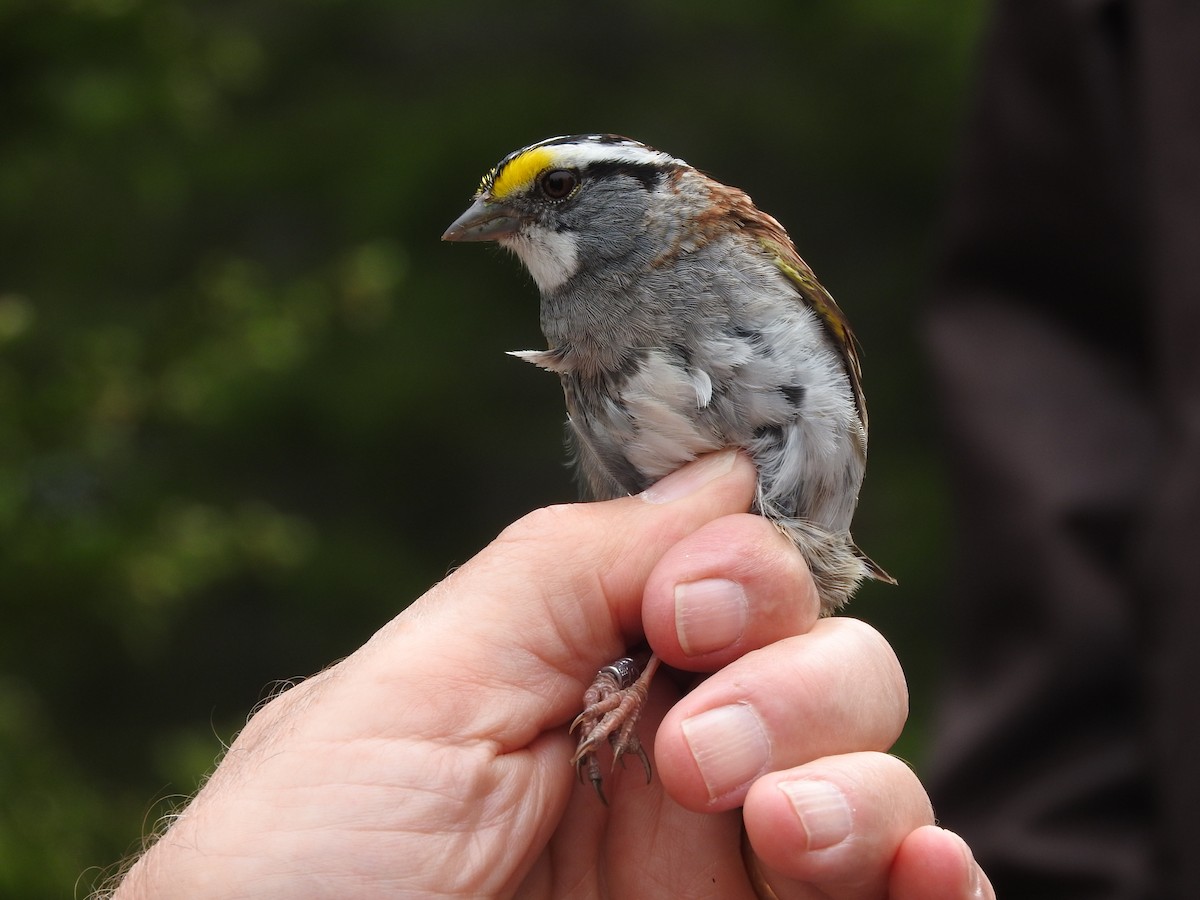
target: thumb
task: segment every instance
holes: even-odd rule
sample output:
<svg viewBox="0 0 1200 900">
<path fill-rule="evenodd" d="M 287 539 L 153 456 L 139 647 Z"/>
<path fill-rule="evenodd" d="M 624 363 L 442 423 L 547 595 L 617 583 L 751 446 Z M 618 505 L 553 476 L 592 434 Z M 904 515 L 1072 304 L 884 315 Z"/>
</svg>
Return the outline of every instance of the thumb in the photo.
<svg viewBox="0 0 1200 900">
<path fill-rule="evenodd" d="M 430 727 L 444 730 L 448 710 L 467 732 L 511 746 L 521 746 L 543 729 L 575 716 L 584 683 L 641 635 L 641 605 L 645 582 L 656 563 L 671 546 L 709 521 L 748 509 L 757 476 L 752 462 L 732 449 L 701 457 L 638 495 L 605 502 L 553 506 L 534 511 L 507 528 L 495 541 L 394 620 L 367 645 L 375 664 L 387 667 L 386 682 L 415 680 L 436 690 L 422 689 L 422 705 Z"/>
</svg>

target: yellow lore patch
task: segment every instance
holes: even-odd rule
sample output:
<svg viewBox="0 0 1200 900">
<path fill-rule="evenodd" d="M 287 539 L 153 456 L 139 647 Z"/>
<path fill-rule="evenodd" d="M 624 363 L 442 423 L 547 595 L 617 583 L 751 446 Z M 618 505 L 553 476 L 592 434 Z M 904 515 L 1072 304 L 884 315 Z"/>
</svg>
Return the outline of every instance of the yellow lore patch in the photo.
<svg viewBox="0 0 1200 900">
<path fill-rule="evenodd" d="M 543 171 L 552 165 L 553 153 L 548 147 L 535 147 L 510 160 L 495 176 L 491 185 L 491 196 L 496 199 L 501 199 L 526 187 Z"/>
</svg>

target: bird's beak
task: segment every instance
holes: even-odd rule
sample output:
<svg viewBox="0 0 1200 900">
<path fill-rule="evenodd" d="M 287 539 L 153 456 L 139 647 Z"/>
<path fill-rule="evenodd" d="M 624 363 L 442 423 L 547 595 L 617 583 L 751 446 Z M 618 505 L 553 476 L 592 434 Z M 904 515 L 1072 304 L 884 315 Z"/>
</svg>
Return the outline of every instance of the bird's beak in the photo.
<svg viewBox="0 0 1200 900">
<path fill-rule="evenodd" d="M 480 197 L 446 230 L 441 239 L 447 241 L 489 241 L 498 240 L 516 232 L 521 224 L 518 214 L 510 208 L 487 197 Z"/>
</svg>

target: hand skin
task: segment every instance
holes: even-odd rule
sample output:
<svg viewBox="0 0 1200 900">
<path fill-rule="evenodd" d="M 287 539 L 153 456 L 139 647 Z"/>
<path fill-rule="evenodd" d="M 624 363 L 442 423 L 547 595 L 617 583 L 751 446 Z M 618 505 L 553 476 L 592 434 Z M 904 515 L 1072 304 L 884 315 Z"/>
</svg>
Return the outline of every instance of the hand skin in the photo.
<svg viewBox="0 0 1200 900">
<path fill-rule="evenodd" d="M 851 618 L 818 619 L 815 593 L 801 558 L 766 521 L 746 513 L 754 490 L 754 467 L 744 456 L 727 450 L 694 462 L 635 498 L 541 509 L 512 524 L 491 545 L 389 623 L 351 657 L 277 696 L 254 715 L 202 790 L 117 886 L 115 898 L 597 897 L 755 898 L 742 852 L 742 806 L 755 866 L 779 898 L 934 900 L 995 896 L 962 839 L 934 826 L 928 797 L 908 766 L 885 754 L 907 717 L 907 688 L 893 651 L 876 631 Z M 607 808 L 574 776 L 567 728 L 594 673 L 644 636 L 669 666 L 709 678 L 660 671 L 638 729 L 656 767 L 649 786 L 636 759 L 606 775 Z"/>
</svg>

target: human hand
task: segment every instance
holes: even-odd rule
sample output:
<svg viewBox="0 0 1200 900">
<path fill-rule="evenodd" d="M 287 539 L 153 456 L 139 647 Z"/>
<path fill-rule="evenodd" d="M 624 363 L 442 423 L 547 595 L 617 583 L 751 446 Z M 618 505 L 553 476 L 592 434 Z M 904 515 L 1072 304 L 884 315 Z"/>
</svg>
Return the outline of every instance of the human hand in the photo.
<svg viewBox="0 0 1200 900">
<path fill-rule="evenodd" d="M 751 867 L 765 897 L 938 899 L 993 896 L 962 840 L 933 826 L 928 798 L 910 769 L 884 752 L 898 734 L 908 709 L 903 676 L 891 649 L 877 632 L 851 618 L 818 619 L 816 596 L 799 555 L 762 518 L 746 514 L 755 483 L 753 466 L 729 450 L 693 463 L 636 498 L 542 509 L 513 524 L 485 550 L 413 604 L 346 660 L 281 694 L 254 715 L 203 789 L 117 888 L 118 900 L 142 897 L 591 896 L 752 898 Z M 639 765 L 613 774 L 607 809 L 573 774 L 574 742 L 565 730 L 595 672 L 644 634 L 668 666 L 713 675 L 685 692 L 668 678 L 657 679 L 639 729 L 659 776 L 646 786 Z M 752 853 L 743 857 L 741 803 Z"/>
</svg>

